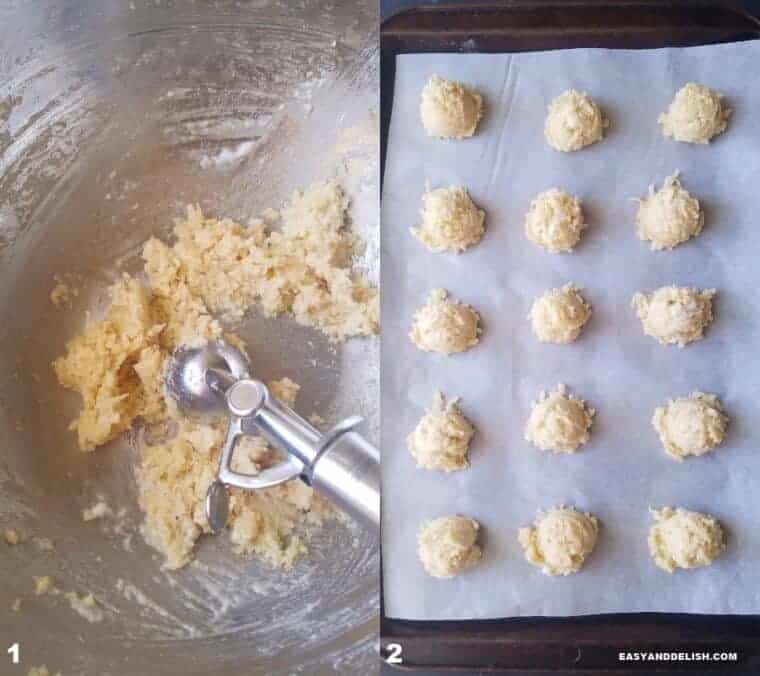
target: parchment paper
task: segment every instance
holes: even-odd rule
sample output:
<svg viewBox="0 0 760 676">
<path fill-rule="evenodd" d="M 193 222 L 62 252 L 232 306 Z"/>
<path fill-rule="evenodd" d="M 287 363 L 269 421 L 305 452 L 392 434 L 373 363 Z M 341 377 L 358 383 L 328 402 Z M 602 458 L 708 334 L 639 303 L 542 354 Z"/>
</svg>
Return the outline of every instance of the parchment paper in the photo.
<svg viewBox="0 0 760 676">
<path fill-rule="evenodd" d="M 382 207 L 382 322 L 383 571 L 386 615 L 406 619 L 455 619 L 650 611 L 739 614 L 760 612 L 760 294 L 760 81 L 756 76 L 760 44 L 742 44 L 648 51 L 575 50 L 514 55 L 405 55 L 398 58 Z M 547 577 L 526 561 L 516 539 L 517 529 L 532 522 L 538 510 L 563 503 L 595 513 L 602 523 L 597 547 L 580 573 L 562 578 Z M 728 531 L 728 550 L 710 568 L 667 574 L 652 563 L 646 541 L 651 522 L 648 507 L 681 506 L 714 514 Z M 672 283 L 718 288 L 714 321 L 705 340 L 682 349 L 662 346 L 644 335 L 630 302 L 632 294 Z M 650 421 L 656 406 L 696 390 L 719 394 L 732 420 L 725 444 L 708 456 L 678 463 L 666 457 Z M 463 397 L 462 409 L 476 426 L 469 470 L 448 474 L 416 469 L 404 440 L 431 403 L 434 389 Z M 416 224 L 426 180 L 434 187 L 462 183 L 487 213 L 487 233 L 480 245 L 461 255 L 431 253 L 408 232 Z M 684 185 L 704 206 L 707 224 L 702 235 L 672 251 L 652 252 L 635 234 L 636 198 L 680 168 Z M 532 400 L 561 381 L 597 409 L 591 441 L 576 455 L 556 455 L 536 449 L 522 438 Z M 484 330 L 480 345 L 461 355 L 440 357 L 418 351 L 408 338 L 413 313 L 436 287 L 443 287 L 481 312 Z M 483 526 L 484 558 L 478 567 L 451 581 L 427 577 L 415 555 L 417 529 L 425 519 L 458 513 L 475 517 Z M 433 73 L 470 83 L 484 95 L 486 112 L 476 137 L 461 142 L 427 138 L 418 119 L 419 94 Z M 728 131 L 704 147 L 664 139 L 655 119 L 687 81 L 696 81 L 721 91 L 734 111 Z M 530 201 L 539 192 L 557 185 L 580 197 L 590 225 L 574 254 L 548 255 L 525 238 L 522 222 Z M 589 92 L 611 120 L 605 140 L 579 152 L 564 154 L 549 149 L 542 135 L 548 102 L 570 86 Z M 566 346 L 540 344 L 532 335 L 526 317 L 534 297 L 569 280 L 583 286 L 594 313 L 579 342 Z"/>
</svg>

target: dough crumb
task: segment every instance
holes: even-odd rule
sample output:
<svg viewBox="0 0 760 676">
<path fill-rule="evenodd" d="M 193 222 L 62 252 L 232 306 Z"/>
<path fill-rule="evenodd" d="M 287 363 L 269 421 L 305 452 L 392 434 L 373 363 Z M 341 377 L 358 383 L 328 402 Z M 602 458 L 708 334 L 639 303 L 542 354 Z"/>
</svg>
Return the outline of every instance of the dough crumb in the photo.
<svg viewBox="0 0 760 676">
<path fill-rule="evenodd" d="M 711 451 L 723 441 L 729 421 L 717 396 L 694 391 L 689 397 L 671 399 L 666 406 L 658 407 L 655 411 L 652 423 L 659 435 L 665 452 L 671 457 L 679 461 L 688 456 L 700 456 Z"/>
<path fill-rule="evenodd" d="M 50 301 L 56 308 L 67 307 L 71 306 L 72 297 L 78 295 L 78 291 L 74 289 L 62 281 L 56 280 L 56 284 L 50 292 Z"/>
<path fill-rule="evenodd" d="M 477 207 L 464 187 L 453 186 L 428 191 L 423 195 L 422 223 L 419 228 L 412 228 L 411 232 L 432 251 L 437 252 L 446 251 L 461 252 L 479 242 L 484 232 L 485 212 Z"/>
<path fill-rule="evenodd" d="M 112 511 L 106 502 L 101 499 L 90 507 L 82 511 L 82 520 L 85 522 L 103 518 L 112 515 Z"/>
<path fill-rule="evenodd" d="M 687 83 L 676 94 L 667 111 L 658 117 L 658 122 L 662 127 L 663 134 L 677 141 L 690 143 L 707 144 L 712 138 L 725 130 L 732 110 L 724 106 L 722 102 L 722 95 L 700 84 L 694 83 Z"/>
<path fill-rule="evenodd" d="M 35 582 L 34 591 L 35 595 L 41 595 L 50 594 L 54 595 L 59 593 L 59 592 L 51 576 L 33 576 L 34 584 Z"/>
<path fill-rule="evenodd" d="M 468 448 L 475 429 L 457 406 L 460 400 L 457 396 L 446 401 L 441 392 L 437 391 L 434 394 L 431 410 L 423 416 L 414 430 L 407 438 L 408 449 L 416 461 L 419 468 L 442 470 L 448 472 L 465 469 L 469 466 Z"/>
<path fill-rule="evenodd" d="M 569 283 L 560 288 L 550 289 L 534 301 L 528 317 L 534 333 L 541 342 L 564 344 L 575 341 L 579 336 L 582 329 L 592 314 L 592 310 L 581 294 L 581 289 L 573 284 Z"/>
<path fill-rule="evenodd" d="M 424 524 L 418 533 L 417 542 L 418 557 L 428 575 L 438 578 L 452 578 L 477 564 L 483 554 L 477 542 L 480 525 L 477 521 L 463 516 L 447 516 L 435 519 Z"/>
<path fill-rule="evenodd" d="M 577 151 L 602 139 L 604 130 L 608 125 L 608 120 L 604 118 L 600 109 L 593 99 L 583 92 L 573 89 L 568 89 L 550 103 L 544 129 L 545 138 L 549 145 L 556 150 L 563 152 Z"/>
<path fill-rule="evenodd" d="M 575 508 L 560 506 L 538 515 L 534 527 L 521 528 L 518 533 L 518 540 L 523 548 L 527 560 L 534 565 L 540 567 L 544 574 L 553 576 L 560 575 L 565 576 L 579 571 L 594 548 L 598 533 L 598 519 L 589 513 L 578 512 Z"/>
<path fill-rule="evenodd" d="M 42 665 L 37 667 L 31 667 L 26 676 L 51 676 L 51 674 L 46 666 Z M 61 672 L 59 671 L 53 676 L 61 676 Z"/>
<path fill-rule="evenodd" d="M 91 623 L 101 622 L 104 617 L 104 613 L 99 607 L 93 595 L 90 593 L 79 595 L 72 590 L 64 595 L 68 602 L 72 610 Z"/>
<path fill-rule="evenodd" d="M 482 116 L 482 96 L 463 84 L 432 75 L 421 92 L 420 115 L 427 136 L 451 139 L 472 137 Z"/>
<path fill-rule="evenodd" d="M 649 510 L 656 522 L 651 528 L 648 539 L 649 549 L 656 565 L 671 574 L 676 568 L 689 569 L 710 565 L 725 549 L 724 535 L 722 527 L 716 519 L 710 515 L 681 508 L 666 507 L 660 510 Z"/>
<path fill-rule="evenodd" d="M 697 199 L 681 186 L 677 171 L 664 180 L 662 188 L 657 191 L 650 185 L 648 197 L 640 200 L 637 217 L 638 235 L 640 239 L 650 241 L 652 250 L 670 249 L 700 234 L 704 225 L 704 214 Z"/>
<path fill-rule="evenodd" d="M 561 453 L 573 453 L 590 439 L 590 430 L 595 413 L 594 409 L 587 406 L 584 400 L 568 394 L 565 385 L 560 383 L 553 393 L 541 392 L 539 398 L 534 404 L 526 425 L 525 439 L 540 449 Z"/>
<path fill-rule="evenodd" d="M 446 355 L 462 352 L 478 344 L 481 331 L 479 324 L 480 316 L 472 307 L 457 300 L 449 299 L 447 291 L 438 288 L 431 293 L 426 304 L 415 313 L 410 338 L 420 350 Z"/>
<path fill-rule="evenodd" d="M 553 188 L 537 195 L 531 203 L 525 218 L 525 229 L 526 235 L 530 241 L 551 253 L 571 252 L 578 243 L 584 230 L 587 226 L 583 214 L 580 200 L 563 190 L 557 188 Z"/>
<path fill-rule="evenodd" d="M 642 324 L 644 333 L 656 339 L 663 345 L 676 345 L 683 347 L 704 337 L 705 330 L 713 320 L 712 300 L 716 293 L 715 289 L 700 290 L 694 287 L 665 286 L 658 289 L 653 294 L 637 293 L 633 296 L 632 303 Z"/>
<path fill-rule="evenodd" d="M 11 546 L 15 546 L 19 544 L 21 540 L 20 536 L 18 531 L 14 529 L 6 529 L 4 532 L 4 539 L 7 545 Z"/>
<path fill-rule="evenodd" d="M 54 551 L 55 547 L 54 543 L 48 538 L 33 537 L 33 541 L 40 550 L 44 552 L 49 552 Z"/>
</svg>

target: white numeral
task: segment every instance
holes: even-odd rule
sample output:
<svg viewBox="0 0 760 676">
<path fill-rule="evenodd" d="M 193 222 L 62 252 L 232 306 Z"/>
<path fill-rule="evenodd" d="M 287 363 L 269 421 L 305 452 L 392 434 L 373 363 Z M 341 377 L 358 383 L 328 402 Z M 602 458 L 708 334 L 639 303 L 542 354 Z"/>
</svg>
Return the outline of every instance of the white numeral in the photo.
<svg viewBox="0 0 760 676">
<path fill-rule="evenodd" d="M 7 653 L 11 656 L 11 660 L 12 664 L 20 664 L 20 650 L 19 643 L 14 643 L 7 649 Z"/>
<path fill-rule="evenodd" d="M 389 664 L 402 664 L 402 646 L 397 643 L 391 643 L 387 645 L 388 655 L 385 661 Z"/>
</svg>

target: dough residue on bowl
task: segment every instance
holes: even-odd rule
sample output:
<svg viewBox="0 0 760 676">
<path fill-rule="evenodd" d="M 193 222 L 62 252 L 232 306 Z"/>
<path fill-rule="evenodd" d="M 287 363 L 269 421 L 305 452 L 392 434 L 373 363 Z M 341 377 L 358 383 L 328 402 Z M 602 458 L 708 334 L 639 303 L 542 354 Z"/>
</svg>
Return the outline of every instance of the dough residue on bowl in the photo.
<svg viewBox="0 0 760 676">
<path fill-rule="evenodd" d="M 40 665 L 42 666 L 31 667 L 26 676 L 62 676 L 60 670 L 53 675 L 45 665 Z"/>
<path fill-rule="evenodd" d="M 247 225 L 205 217 L 198 207 L 189 207 L 185 218 L 176 220 L 172 245 L 152 237 L 143 247 L 145 280 L 126 275 L 109 289 L 111 304 L 105 315 L 67 343 L 65 354 L 52 363 L 60 384 L 81 394 L 82 410 L 71 424 L 83 451 L 93 451 L 132 427 L 138 421 L 162 432 L 174 429 L 163 442 L 143 444 L 137 474 L 140 504 L 146 516 L 142 529 L 145 540 L 164 555 L 166 568 L 179 568 L 190 562 L 196 540 L 208 530 L 204 510 L 205 492 L 216 474 L 218 456 L 224 437 L 223 423 L 197 423 L 186 418 L 164 399 L 163 375 L 167 359 L 178 346 L 222 338 L 244 348 L 241 338 L 224 330 L 221 321 L 234 322 L 255 306 L 268 316 L 290 315 L 299 323 L 319 329 L 334 341 L 378 332 L 378 299 L 376 289 L 351 264 L 359 242 L 346 226 L 348 200 L 337 182 L 324 182 L 295 193 L 287 206 Z M 276 566 L 290 566 L 305 547 L 294 531 L 297 524 L 310 520 L 319 523 L 331 510 L 303 482 L 294 482 L 253 493 L 232 492 L 228 528 L 235 547 L 243 553 L 254 552 Z M 248 438 L 237 453 L 250 471 L 262 470 L 278 460 L 278 456 L 262 439 Z M 290 380 L 271 382 L 272 393 L 291 405 L 299 388 Z"/>
</svg>

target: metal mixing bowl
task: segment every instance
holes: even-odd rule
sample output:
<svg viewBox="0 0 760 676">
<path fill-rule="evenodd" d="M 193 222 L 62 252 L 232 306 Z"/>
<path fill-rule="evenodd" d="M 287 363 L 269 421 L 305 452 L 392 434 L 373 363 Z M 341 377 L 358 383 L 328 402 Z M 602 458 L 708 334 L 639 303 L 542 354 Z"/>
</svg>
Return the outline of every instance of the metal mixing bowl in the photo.
<svg viewBox="0 0 760 676">
<path fill-rule="evenodd" d="M 161 571 L 161 560 L 137 534 L 141 519 L 134 486 L 135 440 L 125 439 L 90 454 L 79 453 L 67 425 L 78 409 L 78 397 L 57 386 L 49 364 L 83 325 L 86 309 L 96 314 L 107 302 L 104 290 L 123 271 L 140 270 L 140 244 L 150 235 L 168 236 L 174 218 L 190 203 L 199 203 L 208 213 L 246 221 L 266 207 L 279 206 L 292 190 L 333 173 L 343 177 L 354 199 L 353 222 L 368 242 L 366 262 L 377 260 L 376 146 L 355 150 L 338 132 L 361 120 L 375 103 L 377 90 L 376 9 L 373 0 L 326 2 L 166 2 L 159 0 L 5 0 L 0 6 L 0 528 L 19 528 L 24 542 L 13 548 L 0 541 L 0 635 L 6 643 L 20 642 L 21 664 L 13 666 L 1 645 L 2 674 L 26 674 L 30 666 L 43 664 L 68 676 L 373 673 L 377 663 L 374 647 L 378 609 L 377 539 L 349 526 L 333 525 L 309 536 L 310 555 L 288 574 L 231 553 L 225 537 L 202 539 L 195 564 L 176 573 Z M 287 375 L 304 385 L 298 408 L 331 421 L 355 412 L 369 417 L 371 438 L 377 427 L 377 341 L 353 341 L 340 348 L 288 319 L 266 320 L 254 314 L 239 330 L 251 347 L 255 370 L 262 378 Z M 92 591 L 103 609 L 105 618 L 93 624 L 73 613 L 62 597 L 34 596 L 32 576 L 50 574 L 62 590 Z M 102 494 L 113 508 L 127 508 L 123 524 L 108 518 L 83 524 L 81 512 Z M 48 298 L 57 275 L 82 288 L 70 309 L 55 309 Z M 55 543 L 53 553 L 39 547 L 42 537 Z M 23 599 L 19 612 L 10 610 L 16 597 Z"/>
</svg>

